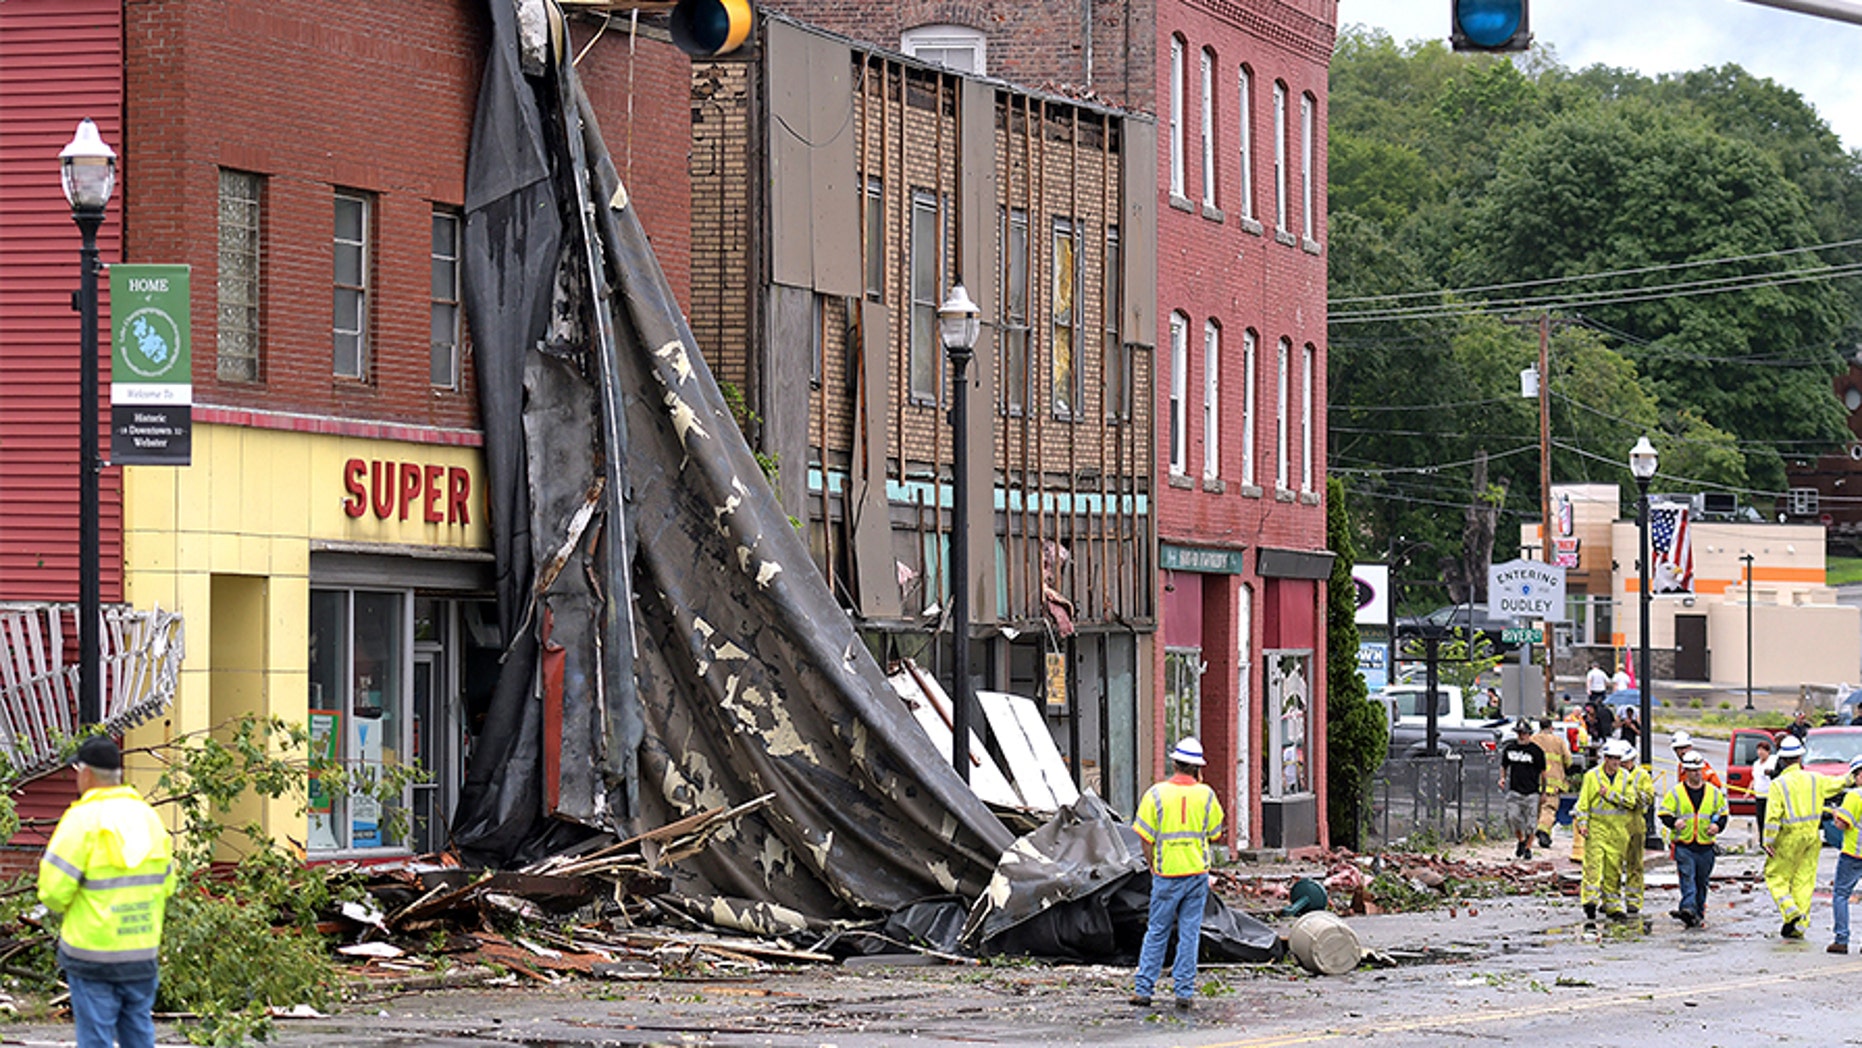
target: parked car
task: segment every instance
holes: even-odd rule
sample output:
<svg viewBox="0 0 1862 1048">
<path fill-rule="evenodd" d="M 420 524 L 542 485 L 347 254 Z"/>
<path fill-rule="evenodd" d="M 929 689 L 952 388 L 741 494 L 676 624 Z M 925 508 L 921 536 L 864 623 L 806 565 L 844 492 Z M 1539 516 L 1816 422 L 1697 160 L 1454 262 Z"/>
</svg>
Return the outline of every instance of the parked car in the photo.
<svg viewBox="0 0 1862 1048">
<path fill-rule="evenodd" d="M 1752 764 L 1756 756 L 1758 743 L 1762 740 L 1772 743 L 1774 753 L 1777 745 L 1775 733 L 1763 729 L 1740 728 L 1733 731 L 1729 744 L 1725 767 L 1723 771 L 1731 812 L 1735 816 L 1753 817 L 1757 813 L 1752 790 Z"/>
<path fill-rule="evenodd" d="M 1503 631 L 1519 624 L 1505 616 L 1495 616 L 1490 613 L 1487 604 L 1448 604 L 1424 615 L 1398 618 L 1394 624 L 1398 639 L 1460 629 L 1464 631 L 1477 631 L 1485 635 L 1496 652 L 1513 651 L 1519 645 L 1503 641 Z"/>
<path fill-rule="evenodd" d="M 1832 726 L 1811 729 L 1805 741 L 1806 751 L 1803 763 L 1806 770 L 1823 775 L 1839 778 L 1847 776 L 1849 760 L 1862 753 L 1862 726 Z"/>
</svg>

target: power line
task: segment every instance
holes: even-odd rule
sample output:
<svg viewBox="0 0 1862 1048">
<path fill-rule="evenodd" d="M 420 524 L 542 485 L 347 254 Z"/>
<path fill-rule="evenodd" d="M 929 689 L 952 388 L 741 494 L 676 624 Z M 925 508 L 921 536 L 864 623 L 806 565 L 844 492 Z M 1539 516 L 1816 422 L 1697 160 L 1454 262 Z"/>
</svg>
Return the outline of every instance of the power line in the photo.
<svg viewBox="0 0 1862 1048">
<path fill-rule="evenodd" d="M 1532 309 L 1619 305 L 1669 298 L 1691 297 L 1823 281 L 1862 274 L 1862 263 L 1848 263 L 1844 265 L 1781 273 L 1745 275 L 1616 290 L 1474 303 L 1392 308 L 1330 314 L 1327 323 L 1346 324 L 1486 315 Z"/>
<path fill-rule="evenodd" d="M 1328 309 L 1338 305 L 1366 302 L 1389 301 L 1445 295 L 1463 296 L 1498 290 L 1507 290 L 1551 285 L 1741 262 L 1862 245 L 1862 237 L 1818 245 L 1783 249 L 1737 256 L 1729 256 L 1684 262 L 1659 264 L 1563 277 L 1547 278 L 1470 287 L 1340 298 L 1328 300 Z"/>
</svg>

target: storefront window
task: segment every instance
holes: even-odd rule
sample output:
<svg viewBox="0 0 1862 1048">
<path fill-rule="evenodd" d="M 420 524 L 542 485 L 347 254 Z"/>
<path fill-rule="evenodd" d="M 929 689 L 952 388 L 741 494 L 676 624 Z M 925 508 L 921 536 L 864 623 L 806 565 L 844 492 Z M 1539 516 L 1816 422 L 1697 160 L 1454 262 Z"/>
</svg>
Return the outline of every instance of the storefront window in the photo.
<svg viewBox="0 0 1862 1048">
<path fill-rule="evenodd" d="M 1282 652 L 1267 653 L 1268 687 L 1268 760 L 1263 763 L 1268 770 L 1267 794 L 1276 798 L 1312 792 L 1309 694 L 1310 652 Z"/>
<path fill-rule="evenodd" d="M 313 851 L 399 847 L 404 843 L 391 832 L 392 812 L 403 803 L 397 798 L 384 804 L 360 790 L 403 760 L 404 732 L 409 696 L 406 684 L 410 602 L 406 593 L 314 590 L 311 595 L 309 725 L 314 753 L 346 775 L 350 790 L 334 790 L 317 781 L 311 782 L 309 844 Z"/>
<path fill-rule="evenodd" d="M 1165 743 L 1167 747 L 1173 746 L 1184 737 L 1196 735 L 1200 732 L 1200 682 L 1203 666 L 1200 649 L 1168 649 L 1165 656 Z"/>
</svg>

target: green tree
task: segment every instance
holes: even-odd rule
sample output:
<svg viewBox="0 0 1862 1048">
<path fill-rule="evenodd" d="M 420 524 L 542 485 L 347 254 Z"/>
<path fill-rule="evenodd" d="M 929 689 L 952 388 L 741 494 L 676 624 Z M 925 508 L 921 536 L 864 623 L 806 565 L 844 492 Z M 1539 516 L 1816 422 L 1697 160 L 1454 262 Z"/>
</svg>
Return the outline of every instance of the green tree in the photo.
<svg viewBox="0 0 1862 1048">
<path fill-rule="evenodd" d="M 1327 483 L 1327 542 L 1336 556 L 1329 581 L 1327 611 L 1326 737 L 1327 813 L 1332 843 L 1357 849 L 1369 814 L 1363 803 L 1368 779 L 1384 759 L 1388 745 L 1387 728 L 1381 707 L 1367 700 L 1365 683 L 1358 672 L 1359 632 L 1356 625 L 1357 598 L 1353 574 L 1356 558 L 1342 481 L 1331 477 Z"/>
</svg>

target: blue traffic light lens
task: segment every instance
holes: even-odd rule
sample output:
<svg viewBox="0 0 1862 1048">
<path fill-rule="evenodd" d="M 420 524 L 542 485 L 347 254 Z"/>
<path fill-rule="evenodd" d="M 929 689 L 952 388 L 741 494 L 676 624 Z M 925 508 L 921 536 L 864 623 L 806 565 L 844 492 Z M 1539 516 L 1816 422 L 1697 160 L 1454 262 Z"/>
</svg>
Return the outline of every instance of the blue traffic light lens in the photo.
<svg viewBox="0 0 1862 1048">
<path fill-rule="evenodd" d="M 1507 43 L 1519 30 L 1523 12 L 1524 0 L 1457 0 L 1455 8 L 1457 23 L 1463 34 L 1475 44 L 1484 47 L 1497 47 Z"/>
</svg>

